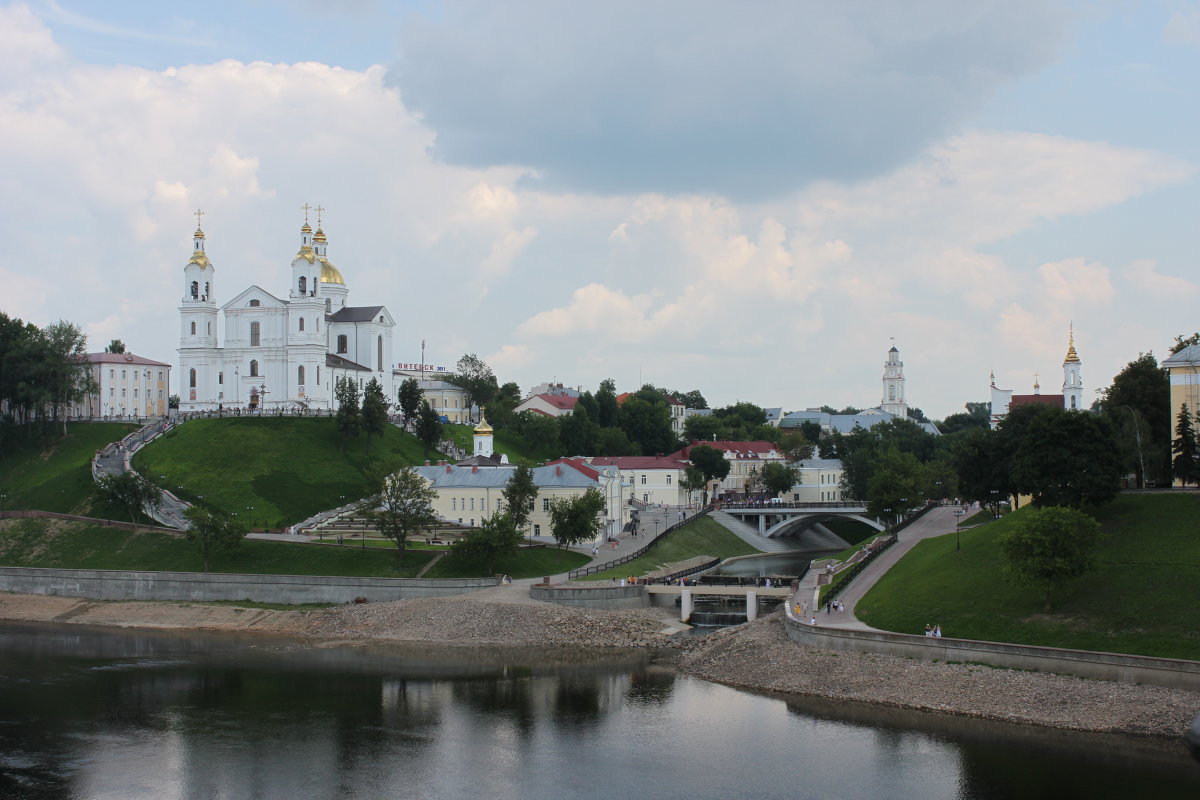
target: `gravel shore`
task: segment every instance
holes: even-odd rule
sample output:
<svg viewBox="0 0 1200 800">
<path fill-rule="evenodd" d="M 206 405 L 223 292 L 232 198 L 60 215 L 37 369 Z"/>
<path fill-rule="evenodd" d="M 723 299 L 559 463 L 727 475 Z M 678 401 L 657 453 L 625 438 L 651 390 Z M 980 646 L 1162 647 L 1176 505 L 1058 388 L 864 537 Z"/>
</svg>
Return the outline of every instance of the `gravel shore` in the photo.
<svg viewBox="0 0 1200 800">
<path fill-rule="evenodd" d="M 1180 737 L 1200 709 L 1200 693 L 971 665 L 936 663 L 890 656 L 822 651 L 795 644 L 787 638 L 778 612 L 751 623 L 700 638 L 670 637 L 666 610 L 604 611 L 566 607 L 532 601 L 516 586 L 459 596 L 343 606 L 312 611 L 254 609 L 186 603 L 106 602 L 33 595 L 0 594 L 0 619 L 161 628 L 262 632 L 325 641 L 376 641 L 575 648 L 633 647 L 659 650 L 687 674 L 736 687 L 804 695 L 1075 730 L 1163 737 Z"/>
</svg>

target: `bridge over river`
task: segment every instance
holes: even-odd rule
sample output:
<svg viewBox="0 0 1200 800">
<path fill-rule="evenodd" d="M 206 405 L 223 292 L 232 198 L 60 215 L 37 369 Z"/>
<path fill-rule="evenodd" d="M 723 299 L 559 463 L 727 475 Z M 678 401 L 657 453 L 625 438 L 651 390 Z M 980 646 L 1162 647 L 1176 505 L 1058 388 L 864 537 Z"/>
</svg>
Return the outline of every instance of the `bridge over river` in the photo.
<svg viewBox="0 0 1200 800">
<path fill-rule="evenodd" d="M 810 528 L 824 520 L 837 517 L 851 519 L 861 522 L 878 531 L 884 530 L 885 526 L 879 521 L 868 516 L 865 504 L 858 501 L 828 502 L 784 502 L 777 503 L 721 503 L 720 510 L 741 522 L 755 528 L 760 536 L 771 538 L 793 535 Z"/>
</svg>

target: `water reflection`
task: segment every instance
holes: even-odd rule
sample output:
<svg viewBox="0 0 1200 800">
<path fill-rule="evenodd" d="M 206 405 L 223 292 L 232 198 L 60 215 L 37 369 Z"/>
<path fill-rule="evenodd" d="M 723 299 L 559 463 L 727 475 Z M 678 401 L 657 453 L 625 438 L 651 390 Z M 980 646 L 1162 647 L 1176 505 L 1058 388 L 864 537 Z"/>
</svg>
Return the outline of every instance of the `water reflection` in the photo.
<svg viewBox="0 0 1200 800">
<path fill-rule="evenodd" d="M 164 634 L 38 626 L 0 626 L 0 798 L 421 798 L 666 797 L 926 797 L 935 798 L 1050 797 L 1197 796 L 1200 776 L 1181 750 L 960 719 L 908 714 L 872 707 L 760 696 L 687 679 L 649 663 L 645 654 L 377 646 L 325 647 L 244 637 Z"/>
</svg>

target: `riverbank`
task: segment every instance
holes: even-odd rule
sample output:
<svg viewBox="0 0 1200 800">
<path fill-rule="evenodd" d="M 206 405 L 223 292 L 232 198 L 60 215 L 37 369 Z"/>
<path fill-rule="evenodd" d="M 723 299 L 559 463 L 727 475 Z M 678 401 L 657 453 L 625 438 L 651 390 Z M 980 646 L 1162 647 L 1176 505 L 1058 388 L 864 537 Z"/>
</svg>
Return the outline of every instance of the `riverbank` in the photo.
<svg viewBox="0 0 1200 800">
<path fill-rule="evenodd" d="M 186 603 L 102 602 L 55 596 L 0 594 L 0 620 L 55 622 L 110 626 L 248 632 L 306 638 L 322 642 L 419 642 L 475 646 L 487 645 L 585 648 L 628 647 L 684 651 L 674 660 L 683 673 L 739 688 L 788 693 L 1066 729 L 1161 737 L 1181 737 L 1200 708 L 1200 693 L 963 664 L 933 663 L 882 655 L 820 651 L 787 640 L 778 612 L 755 622 L 699 638 L 672 638 L 671 615 L 664 609 L 605 611 L 558 606 L 532 601 L 524 587 L 506 586 L 458 596 L 344 606 L 308 611 L 261 609 Z"/>
</svg>

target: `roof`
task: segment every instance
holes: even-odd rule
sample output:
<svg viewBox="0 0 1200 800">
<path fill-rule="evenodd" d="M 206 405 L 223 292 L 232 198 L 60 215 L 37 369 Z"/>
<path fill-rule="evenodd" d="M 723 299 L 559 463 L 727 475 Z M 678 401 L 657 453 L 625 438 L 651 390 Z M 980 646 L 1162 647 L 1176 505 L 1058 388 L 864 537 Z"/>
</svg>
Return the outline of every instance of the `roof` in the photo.
<svg viewBox="0 0 1200 800">
<path fill-rule="evenodd" d="M 370 372 L 370 368 L 344 358 L 338 355 L 326 353 L 326 366 L 330 368 L 338 368 L 347 369 Z"/>
<path fill-rule="evenodd" d="M 731 453 L 737 458 L 744 459 L 754 459 L 768 456 L 773 452 L 781 458 L 776 445 L 768 441 L 709 441 L 693 440 L 690 444 L 666 457 L 678 460 L 685 460 L 690 458 L 690 452 L 693 447 L 701 445 L 711 447 L 725 453 Z"/>
<path fill-rule="evenodd" d="M 599 471 L 589 466 L 581 459 L 564 458 L 554 461 L 547 462 L 546 466 L 565 465 L 576 469 L 594 481 L 598 479 L 599 475 Z"/>
<path fill-rule="evenodd" d="M 557 408 L 567 410 L 573 410 L 577 404 L 579 398 L 576 396 L 569 396 L 544 393 L 535 396 L 542 399 L 551 405 Z"/>
<path fill-rule="evenodd" d="M 420 466 L 413 468 L 436 489 L 461 489 L 504 488 L 515 469 L 515 465 L 505 465 L 494 467 L 443 465 Z M 589 488 L 596 485 L 600 473 L 583 465 L 566 460 L 532 468 L 534 484 L 541 488 Z"/>
<path fill-rule="evenodd" d="M 1196 366 L 1200 359 L 1200 345 L 1189 345 L 1162 362 L 1161 366 L 1165 368 L 1176 367 L 1183 367 Z"/>
<path fill-rule="evenodd" d="M 1064 397 L 1062 394 L 1025 394 L 1017 395 L 1015 394 L 1010 397 L 1009 408 L 1025 405 L 1032 405 L 1037 404 L 1051 406 L 1059 408 L 1065 408 Z"/>
<path fill-rule="evenodd" d="M 474 466 L 481 467 L 494 468 L 506 463 L 500 454 L 496 454 L 492 456 L 475 455 L 457 462 L 454 466 L 465 467 L 470 467 Z"/>
<path fill-rule="evenodd" d="M 811 458 L 795 462 L 795 466 L 801 469 L 816 469 L 839 470 L 843 468 L 843 463 L 841 459 L 825 458 Z"/>
<path fill-rule="evenodd" d="M 88 353 L 79 360 L 85 360 L 90 363 L 110 363 L 149 366 L 157 366 L 171 368 L 170 364 L 156 361 L 129 353 Z"/>
<path fill-rule="evenodd" d="M 380 313 L 385 311 L 384 306 L 376 306 L 354 307 L 349 306 L 339 309 L 336 313 L 326 315 L 326 320 L 332 322 L 366 322 L 373 321 Z"/>
<path fill-rule="evenodd" d="M 588 460 L 592 466 L 613 466 L 622 470 L 643 470 L 666 469 L 676 470 L 684 469 L 688 466 L 686 462 L 665 456 L 629 456 L 625 457 L 594 457 Z"/>
</svg>

